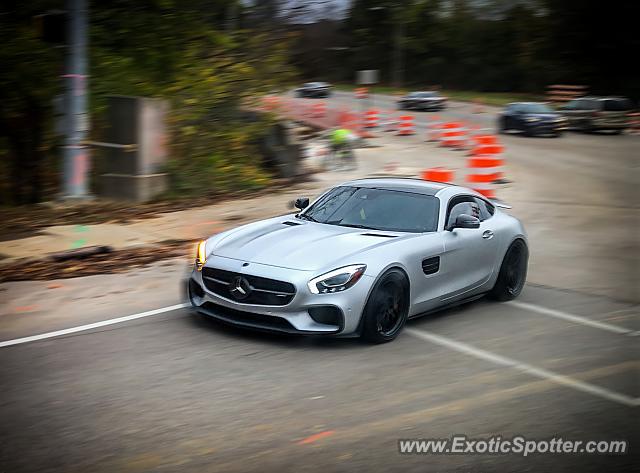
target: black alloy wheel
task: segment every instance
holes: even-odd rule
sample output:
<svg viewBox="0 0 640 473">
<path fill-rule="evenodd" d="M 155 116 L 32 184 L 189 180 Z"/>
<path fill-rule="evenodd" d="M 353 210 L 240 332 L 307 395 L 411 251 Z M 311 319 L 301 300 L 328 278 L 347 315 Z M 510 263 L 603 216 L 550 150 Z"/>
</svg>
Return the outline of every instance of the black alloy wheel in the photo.
<svg viewBox="0 0 640 473">
<path fill-rule="evenodd" d="M 499 274 L 494 287 L 490 292 L 490 296 L 499 301 L 507 301 L 516 298 L 521 292 L 525 284 L 528 264 L 528 248 L 523 240 L 519 239 L 512 243 L 506 253 L 501 266 Z"/>
<path fill-rule="evenodd" d="M 362 336 L 366 341 L 374 343 L 384 343 L 395 339 L 402 329 L 407 320 L 409 300 L 409 283 L 403 272 L 397 269 L 391 269 L 382 276 L 373 288 L 363 313 L 363 325 Z"/>
</svg>

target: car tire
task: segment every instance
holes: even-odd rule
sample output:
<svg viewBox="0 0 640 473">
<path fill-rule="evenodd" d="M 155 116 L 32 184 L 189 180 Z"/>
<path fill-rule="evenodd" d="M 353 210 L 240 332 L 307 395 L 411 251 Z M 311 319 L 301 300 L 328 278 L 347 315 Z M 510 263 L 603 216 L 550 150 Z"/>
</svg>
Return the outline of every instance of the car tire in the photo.
<svg viewBox="0 0 640 473">
<path fill-rule="evenodd" d="M 589 134 L 594 133 L 595 129 L 592 123 L 586 120 L 584 120 L 581 125 L 580 130 L 583 133 Z"/>
<path fill-rule="evenodd" d="M 519 296 L 524 286 L 526 279 L 529 253 L 526 243 L 521 239 L 516 239 L 509 247 L 503 259 L 496 283 L 488 295 L 493 299 L 499 301 L 508 301 L 514 299 Z"/>
<path fill-rule="evenodd" d="M 372 289 L 363 312 L 361 336 L 364 341 L 375 344 L 390 342 L 396 338 L 404 326 L 408 317 L 409 303 L 409 283 L 405 274 L 400 269 L 390 269 L 381 276 Z"/>
</svg>

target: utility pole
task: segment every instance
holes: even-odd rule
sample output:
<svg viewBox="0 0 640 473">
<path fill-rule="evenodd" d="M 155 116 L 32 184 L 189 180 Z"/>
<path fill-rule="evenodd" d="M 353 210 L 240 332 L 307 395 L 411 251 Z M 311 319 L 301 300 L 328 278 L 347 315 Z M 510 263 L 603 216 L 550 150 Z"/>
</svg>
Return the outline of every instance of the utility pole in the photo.
<svg viewBox="0 0 640 473">
<path fill-rule="evenodd" d="M 63 199 L 80 199 L 89 197 L 88 188 L 88 174 L 90 167 L 89 150 L 85 143 L 89 126 L 87 110 L 87 19 L 88 13 L 87 0 L 67 0 L 68 22 L 68 29 L 67 34 L 68 42 L 66 55 L 64 80 L 66 84 L 65 111 L 65 135 L 63 173 Z"/>
</svg>

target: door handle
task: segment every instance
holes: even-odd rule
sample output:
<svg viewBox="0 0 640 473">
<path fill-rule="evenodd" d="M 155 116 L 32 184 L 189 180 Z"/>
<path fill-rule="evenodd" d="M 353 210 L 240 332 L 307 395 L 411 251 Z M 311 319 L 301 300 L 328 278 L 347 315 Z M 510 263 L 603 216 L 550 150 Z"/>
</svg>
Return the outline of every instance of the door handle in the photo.
<svg viewBox="0 0 640 473">
<path fill-rule="evenodd" d="M 483 232 L 482 237 L 484 239 L 489 239 L 493 238 L 494 234 L 491 230 L 487 230 Z"/>
</svg>

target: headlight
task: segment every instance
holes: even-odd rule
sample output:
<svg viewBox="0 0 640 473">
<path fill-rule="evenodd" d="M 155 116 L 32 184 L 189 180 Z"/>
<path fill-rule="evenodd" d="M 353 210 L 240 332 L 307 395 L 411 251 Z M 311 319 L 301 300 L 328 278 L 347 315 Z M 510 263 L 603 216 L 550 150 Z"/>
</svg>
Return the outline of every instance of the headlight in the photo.
<svg viewBox="0 0 640 473">
<path fill-rule="evenodd" d="M 309 290 L 315 294 L 331 293 L 343 291 L 354 285 L 359 280 L 366 270 L 366 265 L 362 264 L 358 264 L 339 268 L 312 279 L 308 283 Z"/>
<path fill-rule="evenodd" d="M 203 240 L 198 243 L 196 254 L 195 264 L 198 271 L 201 271 L 206 261 L 206 240 Z"/>
</svg>

